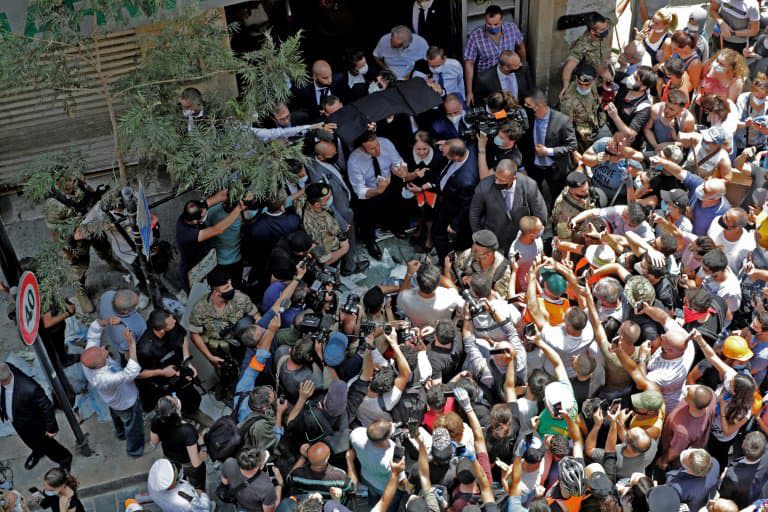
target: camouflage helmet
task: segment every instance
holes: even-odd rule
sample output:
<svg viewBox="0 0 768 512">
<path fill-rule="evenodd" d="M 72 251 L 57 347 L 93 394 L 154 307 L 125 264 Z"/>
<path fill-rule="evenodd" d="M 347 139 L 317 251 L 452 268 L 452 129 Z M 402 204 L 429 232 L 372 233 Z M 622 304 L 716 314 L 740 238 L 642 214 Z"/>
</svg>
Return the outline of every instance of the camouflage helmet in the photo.
<svg viewBox="0 0 768 512">
<path fill-rule="evenodd" d="M 626 282 L 624 289 L 624 294 L 627 301 L 633 309 L 639 303 L 644 302 L 649 305 L 653 304 L 656 297 L 654 288 L 648 279 L 642 276 L 631 276 Z"/>
</svg>

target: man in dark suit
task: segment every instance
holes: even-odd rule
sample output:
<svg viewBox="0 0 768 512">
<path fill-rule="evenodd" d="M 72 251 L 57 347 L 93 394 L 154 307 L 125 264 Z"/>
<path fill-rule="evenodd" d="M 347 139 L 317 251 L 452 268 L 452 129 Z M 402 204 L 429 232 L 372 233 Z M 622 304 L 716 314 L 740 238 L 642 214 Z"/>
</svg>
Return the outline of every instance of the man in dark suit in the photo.
<svg viewBox="0 0 768 512">
<path fill-rule="evenodd" d="M 72 454 L 54 439 L 59 430 L 53 406 L 40 385 L 34 380 L 15 367 L 6 363 L 0 363 L 0 422 L 10 421 L 20 438 L 32 451 L 25 463 L 25 469 L 32 470 L 42 457 L 46 456 L 68 471 L 72 461 Z"/>
<path fill-rule="evenodd" d="M 499 63 L 495 66 L 479 73 L 475 85 L 474 95 L 482 104 L 490 94 L 500 91 L 510 92 L 520 103 L 522 94 L 534 85 L 528 64 L 522 61 L 516 52 L 509 50 L 505 50 L 500 55 Z"/>
<path fill-rule="evenodd" d="M 351 207 L 352 195 L 351 188 L 345 179 L 347 173 L 346 168 L 341 165 L 337 145 L 325 140 L 319 140 L 314 147 L 315 157 L 307 163 L 306 168 L 310 183 L 321 182 L 327 183 L 331 189 L 333 200 L 332 211 L 342 231 L 346 230 L 350 248 L 346 255 L 342 258 L 341 269 L 342 275 L 350 275 L 363 271 L 368 268 L 369 262 L 365 261 L 355 262 L 356 241 L 353 211 Z"/>
<path fill-rule="evenodd" d="M 456 249 L 465 249 L 471 245 L 471 233 L 469 227 L 468 213 L 475 185 L 478 181 L 477 157 L 473 153 L 461 139 L 450 139 L 439 148 L 449 163 L 441 170 L 438 184 L 439 192 L 435 208 L 436 216 L 432 229 L 434 246 L 441 262 L 449 252 Z"/>
<path fill-rule="evenodd" d="M 469 212 L 469 222 L 473 233 L 485 228 L 496 234 L 499 242 L 499 251 L 505 256 L 518 233 L 520 219 L 525 216 L 536 216 L 546 225 L 547 207 L 535 181 L 522 174 L 517 174 L 517 165 L 511 159 L 504 159 L 496 165 L 495 174 L 481 180 L 474 192 Z"/>
<path fill-rule="evenodd" d="M 313 63 L 312 70 L 312 81 L 307 85 L 298 89 L 294 87 L 291 103 L 292 110 L 302 113 L 306 118 L 304 122 L 313 123 L 319 119 L 322 108 L 321 102 L 325 97 L 333 95 L 345 100 L 345 92 L 348 88 L 344 85 L 344 78 L 342 74 L 335 75 L 332 70 L 331 66 L 325 60 L 319 60 Z"/>
<path fill-rule="evenodd" d="M 548 207 L 551 211 L 554 201 L 565 187 L 565 179 L 571 168 L 571 153 L 578 147 L 572 121 L 568 116 L 549 107 L 546 95 L 539 87 L 524 93 L 524 105 L 533 115 L 529 117 L 529 128 L 520 145 L 523 150 L 523 161 L 528 174 L 539 184 Z"/>
<path fill-rule="evenodd" d="M 732 461 L 725 471 L 719 487 L 720 497 L 734 501 L 741 510 L 747 507 L 759 497 L 752 496 L 750 491 L 758 471 L 761 459 L 765 453 L 766 445 L 766 437 L 761 431 L 755 431 L 746 435 L 741 445 L 745 456 Z"/>
<path fill-rule="evenodd" d="M 446 0 L 404 0 L 400 9 L 399 23 L 407 26 L 427 41 L 430 46 L 439 46 L 447 49 L 451 44 L 450 2 Z"/>
<path fill-rule="evenodd" d="M 461 130 L 469 126 L 464 120 L 464 114 L 463 105 L 461 99 L 454 94 L 447 94 L 443 101 L 443 111 L 444 115 L 441 116 L 433 122 L 430 128 L 430 133 L 436 141 L 460 138 Z"/>
</svg>

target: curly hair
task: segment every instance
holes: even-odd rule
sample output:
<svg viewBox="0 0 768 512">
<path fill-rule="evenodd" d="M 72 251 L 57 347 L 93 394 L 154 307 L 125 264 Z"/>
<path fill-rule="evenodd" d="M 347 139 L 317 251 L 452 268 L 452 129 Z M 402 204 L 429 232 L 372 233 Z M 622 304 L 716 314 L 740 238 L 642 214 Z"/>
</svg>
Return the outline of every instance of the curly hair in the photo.
<svg viewBox="0 0 768 512">
<path fill-rule="evenodd" d="M 729 48 L 724 48 L 717 53 L 714 59 L 715 61 L 720 60 L 724 63 L 734 78 L 739 78 L 743 80 L 748 77 L 749 73 L 748 67 L 745 58 L 739 53 Z"/>
<path fill-rule="evenodd" d="M 433 426 L 433 430 L 441 427 L 447 429 L 452 440 L 459 443 L 463 438 L 464 430 L 464 423 L 460 416 L 454 412 L 448 412 L 437 417 L 434 422 Z"/>
</svg>

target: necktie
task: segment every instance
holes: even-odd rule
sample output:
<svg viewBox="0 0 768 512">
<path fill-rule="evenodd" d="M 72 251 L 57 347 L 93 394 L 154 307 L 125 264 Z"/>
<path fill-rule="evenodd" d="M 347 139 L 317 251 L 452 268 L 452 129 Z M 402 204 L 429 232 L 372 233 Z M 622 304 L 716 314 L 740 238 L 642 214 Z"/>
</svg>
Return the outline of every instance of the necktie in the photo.
<svg viewBox="0 0 768 512">
<path fill-rule="evenodd" d="M 443 73 L 442 72 L 438 72 L 440 73 L 437 73 L 438 82 L 440 86 L 440 87 L 444 89 L 445 85 L 444 87 Z"/>
<path fill-rule="evenodd" d="M 319 107 L 322 103 L 323 99 L 327 97 L 329 94 L 329 88 L 327 87 L 323 87 L 319 89 L 319 95 L 318 105 Z"/>
<path fill-rule="evenodd" d="M 424 30 L 426 27 L 426 12 L 424 7 L 419 7 L 419 13 L 417 27 L 417 33 L 422 36 L 424 35 Z"/>
<path fill-rule="evenodd" d="M 6 390 L 5 386 L 0 386 L 0 421 L 4 422 L 8 421 L 8 417 L 6 409 Z"/>
<path fill-rule="evenodd" d="M 376 179 L 382 175 L 382 172 L 380 164 L 377 158 L 378 157 L 373 156 L 372 158 L 372 162 L 373 168 L 375 175 Z"/>
</svg>

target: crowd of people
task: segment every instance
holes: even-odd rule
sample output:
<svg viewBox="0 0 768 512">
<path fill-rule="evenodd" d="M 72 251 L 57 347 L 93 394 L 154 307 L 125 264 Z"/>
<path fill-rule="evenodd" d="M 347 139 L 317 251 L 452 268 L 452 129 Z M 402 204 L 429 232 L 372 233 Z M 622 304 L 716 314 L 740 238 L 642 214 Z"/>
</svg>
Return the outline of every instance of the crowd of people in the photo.
<svg viewBox="0 0 768 512">
<path fill-rule="evenodd" d="M 766 181 L 768 35 L 761 34 L 759 0 L 713 1 L 681 20 L 660 1 L 640 1 L 635 36 L 614 55 L 609 43 L 615 19 L 592 13 L 563 64 L 561 89 L 550 94 L 533 86 L 523 33 L 496 5 L 487 6 L 483 24 L 469 35 L 461 56 L 449 54 L 436 21 L 445 20 L 448 1 L 414 0 L 403 19 L 371 49 L 348 52 L 343 70 L 322 59 L 311 63 L 310 84 L 293 88 L 292 101 L 275 105 L 271 119 L 252 129 L 255 137 L 302 145 L 307 160 L 290 162 L 292 177 L 263 204 L 232 200 L 227 190 L 185 204 L 174 232 L 184 287 L 194 286 L 194 270 L 214 250 L 218 265 L 205 277 L 211 290 L 191 308 L 188 327 L 171 311 L 158 308 L 142 315 L 140 290 L 121 289 L 103 294 L 96 308 L 84 287 L 78 289 L 80 311 L 95 312 L 79 362 L 59 350 L 63 322 L 77 310 L 47 311 L 42 320 L 44 341 L 61 365 L 80 364 L 88 384 L 107 405 L 128 457 L 143 455 L 147 441 L 164 453 L 149 469 L 148 496 L 162 511 L 211 510 L 215 502 L 234 504 L 236 511 L 345 511 L 364 497 L 375 512 L 517 511 L 727 512 L 768 510 L 768 187 Z M 31 470 L 44 455 L 60 465 L 46 473 L 42 490 L 27 499 L 55 511 L 82 511 L 70 452 L 53 438 L 58 430 L 52 405 L 38 384 L 10 364 L 0 363 L 0 421 L 10 421 L 32 452 L 25 465 Z M 353 144 L 338 135 L 335 112 L 406 80 L 422 80 L 443 103 L 414 117 L 396 113 L 370 123 Z M 406 239 L 420 256 L 407 262 L 404 278 L 373 285 L 360 296 L 340 290 L 341 276 L 359 275 L 384 256 L 378 242 L 391 237 Z M 71 241 L 77 277 L 84 285 L 90 249 L 134 272 L 134 259 L 77 229 Z M 182 92 L 183 130 L 193 131 L 205 116 L 205 98 L 196 88 Z M 200 411 L 201 396 L 209 391 L 232 408 L 232 415 L 213 419 Z M 215 369 L 215 386 L 203 390 L 192 357 L 195 350 Z M 46 212 L 51 229 L 77 214 L 52 198 Z M 13 490 L 0 496 L 0 510 L 26 510 L 22 493 Z M 218 468 L 215 497 L 207 494 L 211 467 Z M 61 193 L 78 195 L 76 182 Z"/>
</svg>

